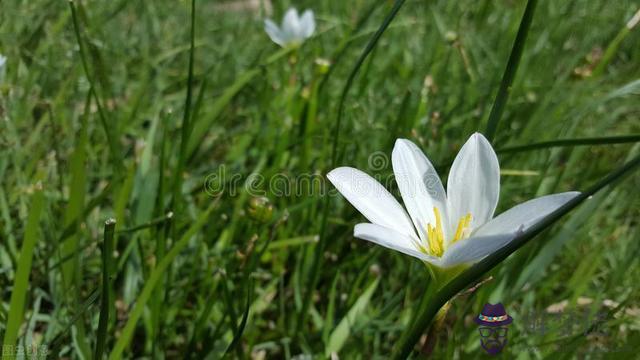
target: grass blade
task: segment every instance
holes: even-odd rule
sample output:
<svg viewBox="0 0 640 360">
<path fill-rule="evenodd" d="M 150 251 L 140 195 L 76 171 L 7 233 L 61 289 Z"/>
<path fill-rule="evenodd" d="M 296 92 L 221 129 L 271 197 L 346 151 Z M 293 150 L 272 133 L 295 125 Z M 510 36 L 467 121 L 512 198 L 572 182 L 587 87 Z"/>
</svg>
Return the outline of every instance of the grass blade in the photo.
<svg viewBox="0 0 640 360">
<path fill-rule="evenodd" d="M 509 146 L 495 150 L 500 153 L 508 153 L 519 152 L 555 147 L 566 147 L 592 145 L 600 145 L 619 144 L 640 142 L 640 134 L 634 134 L 632 135 L 613 136 L 605 137 L 575 138 L 576 139 L 561 139 L 541 142 L 523 145 Z"/>
<path fill-rule="evenodd" d="M 111 259 L 114 249 L 114 234 L 116 223 L 116 219 L 109 219 L 105 222 L 104 229 L 104 237 L 102 253 L 102 264 L 103 270 L 101 308 L 98 327 L 96 346 L 94 354 L 94 359 L 102 359 L 104 351 L 107 335 L 107 329 L 109 320 L 109 316 L 111 292 L 111 272 L 113 268 Z"/>
<path fill-rule="evenodd" d="M 79 320 L 91 307 L 95 303 L 99 297 L 100 293 L 96 287 L 91 293 L 80 305 L 79 303 L 77 310 L 71 319 L 68 323 L 51 341 L 47 350 L 50 355 L 57 355 L 60 350 L 65 344 L 63 341 L 64 337 Z"/>
<path fill-rule="evenodd" d="M 215 297 L 214 297 L 218 284 L 219 286 L 220 281 L 216 281 L 212 287 L 209 294 L 206 299 L 206 303 L 205 307 L 199 315 L 195 323 L 194 329 L 191 335 L 191 338 L 187 347 L 187 349 L 184 355 L 184 359 L 191 359 L 196 349 L 196 343 L 199 339 L 204 328 L 216 302 L 214 301 Z M 221 281 L 225 281 L 224 279 Z"/>
<path fill-rule="evenodd" d="M 70 163 L 71 178 L 70 185 L 73 189 L 81 189 L 84 191 L 74 191 L 69 193 L 69 200 L 65 211 L 63 224 L 66 229 L 71 229 L 67 238 L 64 234 L 60 240 L 62 243 L 60 250 L 60 258 L 63 259 L 77 252 L 79 239 L 79 229 L 83 218 L 85 198 L 86 178 L 87 180 L 86 166 L 88 135 L 87 126 L 91 102 L 91 93 L 86 95 L 85 106 L 85 112 L 80 118 L 81 124 L 78 132 L 77 139 Z M 65 263 L 62 268 L 62 276 L 64 284 L 68 287 L 74 283 L 74 279 L 75 269 L 77 265 L 77 259 L 74 255 L 73 260 Z"/>
<path fill-rule="evenodd" d="M 27 289 L 29 284 L 29 276 L 31 269 L 33 254 L 38 235 L 40 217 L 44 206 L 44 196 L 41 182 L 34 186 L 34 191 L 31 202 L 31 207 L 25 227 L 25 232 L 12 290 L 10 299 L 9 314 L 4 335 L 3 344 L 3 348 L 12 348 L 15 344 L 17 340 L 20 327 L 22 323 L 25 309 Z M 16 355 L 15 353 L 9 353 L 6 359 L 14 359 Z"/>
<path fill-rule="evenodd" d="M 73 25 L 75 34 L 79 48 L 82 65 L 86 78 L 90 85 L 90 92 L 93 96 L 97 107 L 100 120 L 106 135 L 110 150 L 113 169 L 116 175 L 120 174 L 122 169 L 122 163 L 120 160 L 120 151 L 117 136 L 113 130 L 118 128 L 115 126 L 111 126 L 108 121 L 104 112 L 104 108 L 96 91 L 95 82 L 88 66 L 85 46 L 80 31 L 80 26 L 74 1 L 70 0 L 69 4 L 71 11 Z"/>
<path fill-rule="evenodd" d="M 604 72 L 605 69 L 610 62 L 618 51 L 619 48 L 624 39 L 628 36 L 633 29 L 640 21 L 640 10 L 638 10 L 631 19 L 627 22 L 610 43 L 607 47 L 602 58 L 593 71 L 592 76 L 595 77 L 601 76 Z"/>
<path fill-rule="evenodd" d="M 247 295 L 245 308 L 242 319 L 235 332 L 234 337 L 228 348 L 227 348 L 223 357 L 227 356 L 231 350 L 236 349 L 241 350 L 238 346 L 247 323 L 250 308 L 254 290 L 254 281 L 252 280 L 247 291 Z M 238 355 L 242 359 L 242 354 L 240 351 Z"/>
<path fill-rule="evenodd" d="M 183 118 L 181 129 L 181 137 L 179 157 L 175 172 L 173 188 L 173 195 L 172 202 L 174 210 L 179 213 L 180 211 L 182 181 L 183 177 L 182 174 L 187 156 L 187 147 L 191 130 L 191 118 L 192 96 L 193 73 L 195 50 L 195 0 L 191 0 L 191 16 L 190 45 L 188 71 L 187 89 L 184 107 Z"/>
<path fill-rule="evenodd" d="M 338 353 L 350 336 L 352 327 L 367 307 L 372 296 L 377 288 L 379 281 L 379 277 L 373 281 L 356 301 L 330 335 L 328 343 L 325 352 L 325 357 L 330 358 L 332 353 Z"/>
<path fill-rule="evenodd" d="M 495 135 L 499 121 L 501 117 L 509 95 L 510 89 L 517 71 L 527 37 L 528 31 L 532 22 L 537 0 L 528 0 L 508 61 L 498 92 L 488 119 L 485 135 L 491 142 Z"/>
</svg>

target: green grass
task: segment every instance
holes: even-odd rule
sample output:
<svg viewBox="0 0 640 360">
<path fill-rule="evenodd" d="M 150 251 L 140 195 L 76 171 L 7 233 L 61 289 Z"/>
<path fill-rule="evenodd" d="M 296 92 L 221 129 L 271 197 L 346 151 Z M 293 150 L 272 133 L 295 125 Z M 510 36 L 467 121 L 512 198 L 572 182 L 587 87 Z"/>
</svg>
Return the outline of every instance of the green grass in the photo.
<svg viewBox="0 0 640 360">
<path fill-rule="evenodd" d="M 46 347 L 50 358 L 93 358 L 96 352 L 110 358 L 291 358 L 302 353 L 322 358 L 336 351 L 344 359 L 388 358 L 420 313 L 421 300 L 431 294 L 429 272 L 420 261 L 353 238 L 352 232 L 361 215 L 332 189 L 322 176 L 335 164 L 357 167 L 383 180 L 392 174 L 391 163 L 378 155 L 390 155 L 395 138 L 406 137 L 420 145 L 444 177 L 455 153 L 471 133 L 489 128 L 503 171 L 498 213 L 529 198 L 561 191 L 586 190 L 639 154 L 640 30 L 624 27 L 638 9 L 638 2 L 593 0 L 538 1 L 516 71 L 504 78 L 516 36 L 527 1 L 406 1 L 351 79 L 355 65 L 395 4 L 387 0 L 273 2 L 274 17 L 279 19 L 289 5 L 316 11 L 317 34 L 296 51 L 280 50 L 262 30 L 263 8 L 232 10 L 240 1 L 196 1 L 192 20 L 191 1 L 103 2 L 37 0 L 29 2 L 3 1 L 0 13 L 0 53 L 9 58 L 0 92 L 0 334 L 5 345 Z M 639 198 L 640 176 L 637 172 L 595 194 L 480 278 L 481 286 L 456 296 L 437 330 L 432 330 L 433 358 L 484 358 L 473 319 L 485 302 L 503 302 L 515 322 L 510 327 L 506 358 L 632 358 L 640 338 Z M 106 219 L 116 219 L 112 254 L 102 254 Z M 317 59 L 332 61 L 328 71 Z M 339 139 L 333 135 L 340 115 Z"/>
<path fill-rule="evenodd" d="M 4 333 L 3 347 L 15 344 L 22 321 L 26 303 L 26 295 L 32 263 L 34 249 L 38 236 L 37 232 L 39 219 L 43 208 L 43 193 L 41 184 L 37 183 L 33 192 L 32 200 L 28 219 L 26 224 L 27 230 L 24 235 L 20 256 L 15 275 L 9 307 L 9 313 Z M 15 358 L 9 354 L 8 358 Z"/>
</svg>

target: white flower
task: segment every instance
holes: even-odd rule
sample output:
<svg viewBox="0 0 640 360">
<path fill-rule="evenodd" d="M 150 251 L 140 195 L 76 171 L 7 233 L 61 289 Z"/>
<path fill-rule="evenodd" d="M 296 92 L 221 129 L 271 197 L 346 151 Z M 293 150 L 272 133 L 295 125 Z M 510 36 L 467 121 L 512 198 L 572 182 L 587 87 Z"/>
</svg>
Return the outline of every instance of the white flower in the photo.
<svg viewBox="0 0 640 360">
<path fill-rule="evenodd" d="M 294 8 L 289 8 L 283 18 L 282 24 L 279 28 L 272 20 L 268 19 L 264 20 L 265 30 L 273 42 L 283 47 L 298 46 L 308 38 L 311 37 L 315 29 L 315 22 L 313 10 L 305 10 L 301 17 L 300 17 L 297 10 Z"/>
<path fill-rule="evenodd" d="M 372 223 L 357 224 L 354 229 L 354 236 L 418 258 L 439 268 L 448 268 L 463 264 L 472 264 L 508 244 L 518 233 L 527 229 L 576 196 L 579 192 L 568 192 L 544 196 L 520 204 L 493 218 L 499 196 L 500 176 L 498 160 L 494 150 L 483 135 L 476 133 L 471 136 L 461 149 L 454 161 L 449 174 L 446 193 L 435 169 L 420 149 L 411 140 L 397 139 L 392 154 L 392 163 L 396 181 L 408 213 L 400 204 L 381 184 L 360 170 L 348 167 L 342 167 L 332 170 L 327 176 L 344 197 Z"/>
</svg>

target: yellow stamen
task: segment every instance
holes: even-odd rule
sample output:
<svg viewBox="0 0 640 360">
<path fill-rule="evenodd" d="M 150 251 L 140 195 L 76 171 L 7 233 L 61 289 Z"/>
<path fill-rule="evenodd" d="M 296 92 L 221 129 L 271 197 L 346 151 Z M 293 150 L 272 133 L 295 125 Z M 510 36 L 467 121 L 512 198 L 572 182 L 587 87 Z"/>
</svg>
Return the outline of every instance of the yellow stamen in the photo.
<svg viewBox="0 0 640 360">
<path fill-rule="evenodd" d="M 437 257 L 441 257 L 445 250 L 445 239 L 442 222 L 442 218 L 438 208 L 434 207 L 433 209 L 435 217 L 435 226 L 428 222 L 427 227 L 427 232 L 428 242 L 427 246 L 419 246 L 421 251 Z M 459 219 L 455 234 L 450 244 L 452 244 L 467 237 L 469 233 L 469 228 L 471 224 L 472 216 L 469 212 L 467 214 Z"/>
<path fill-rule="evenodd" d="M 440 245 L 444 245 L 444 236 L 441 219 L 440 213 L 438 209 L 439 208 L 434 207 L 434 212 L 436 219 L 436 226 L 437 236 L 440 241 Z"/>
<path fill-rule="evenodd" d="M 430 254 L 439 257 L 443 255 L 444 249 L 444 235 L 441 216 L 438 208 L 434 207 L 435 223 L 435 227 L 430 224 L 431 223 L 427 224 L 427 231 L 429 251 Z"/>
<path fill-rule="evenodd" d="M 433 254 L 435 250 L 435 245 L 433 241 L 430 240 L 434 238 L 434 234 L 433 227 L 432 228 L 431 224 L 427 224 L 427 236 L 429 240 L 427 245 L 429 246 L 429 253 Z"/>
<path fill-rule="evenodd" d="M 464 216 L 459 220 L 457 228 L 452 244 L 460 240 L 465 237 L 468 228 L 471 222 L 472 217 L 470 213 L 466 213 L 468 214 Z"/>
</svg>

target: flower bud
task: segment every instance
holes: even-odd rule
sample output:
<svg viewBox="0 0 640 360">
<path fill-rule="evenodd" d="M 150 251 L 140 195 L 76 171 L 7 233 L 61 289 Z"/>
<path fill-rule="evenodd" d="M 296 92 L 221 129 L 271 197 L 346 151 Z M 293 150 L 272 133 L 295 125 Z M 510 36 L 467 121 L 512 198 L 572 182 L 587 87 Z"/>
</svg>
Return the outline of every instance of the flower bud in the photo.
<svg viewBox="0 0 640 360">
<path fill-rule="evenodd" d="M 258 222 L 265 223 L 271 220 L 273 213 L 273 206 L 267 197 L 253 197 L 249 202 L 247 209 L 247 213 L 250 218 Z"/>
<path fill-rule="evenodd" d="M 447 31 L 445 34 L 445 38 L 447 42 L 453 43 L 457 41 L 458 39 L 458 35 L 456 32 L 452 31 Z"/>
<path fill-rule="evenodd" d="M 319 74 L 325 74 L 328 72 L 331 65 L 330 61 L 326 59 L 322 58 L 316 58 L 314 62 L 316 66 L 316 72 Z"/>
</svg>

